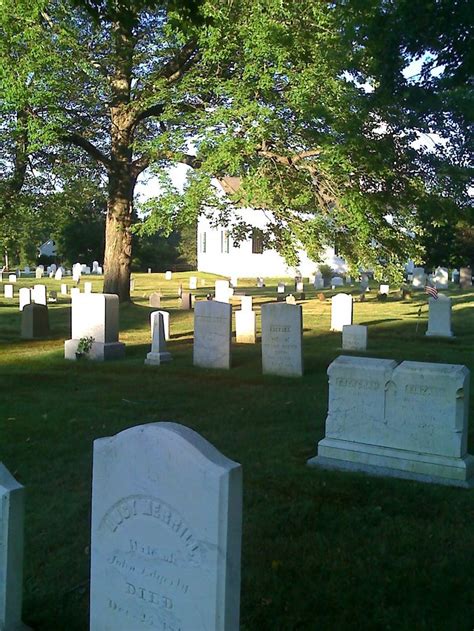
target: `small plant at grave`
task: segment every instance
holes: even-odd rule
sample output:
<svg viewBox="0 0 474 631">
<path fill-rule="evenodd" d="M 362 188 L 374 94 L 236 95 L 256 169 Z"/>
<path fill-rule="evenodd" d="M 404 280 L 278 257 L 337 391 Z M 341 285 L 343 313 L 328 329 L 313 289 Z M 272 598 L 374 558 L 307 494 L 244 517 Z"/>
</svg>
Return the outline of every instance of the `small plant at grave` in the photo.
<svg viewBox="0 0 474 631">
<path fill-rule="evenodd" d="M 79 342 L 76 351 L 76 357 L 88 356 L 89 353 L 95 340 L 94 336 L 86 336 L 79 339 Z"/>
</svg>

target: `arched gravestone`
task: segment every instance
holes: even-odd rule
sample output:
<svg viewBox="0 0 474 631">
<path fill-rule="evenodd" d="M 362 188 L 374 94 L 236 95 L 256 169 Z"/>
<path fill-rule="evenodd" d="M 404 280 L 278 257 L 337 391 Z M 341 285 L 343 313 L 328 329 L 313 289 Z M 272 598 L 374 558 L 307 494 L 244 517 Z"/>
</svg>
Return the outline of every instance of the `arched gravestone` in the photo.
<svg viewBox="0 0 474 631">
<path fill-rule="evenodd" d="M 94 442 L 92 511 L 90 631 L 137 631 L 142 628 L 172 631 L 239 631 L 240 563 L 242 508 L 242 489 L 241 466 L 225 457 L 194 431 L 174 423 L 154 423 L 131 428 L 111 437 L 99 439 Z"/>
<path fill-rule="evenodd" d="M 331 317 L 331 331 L 342 331 L 344 325 L 351 325 L 353 318 L 353 300 L 351 295 L 343 293 L 340 293 L 332 298 Z"/>
</svg>

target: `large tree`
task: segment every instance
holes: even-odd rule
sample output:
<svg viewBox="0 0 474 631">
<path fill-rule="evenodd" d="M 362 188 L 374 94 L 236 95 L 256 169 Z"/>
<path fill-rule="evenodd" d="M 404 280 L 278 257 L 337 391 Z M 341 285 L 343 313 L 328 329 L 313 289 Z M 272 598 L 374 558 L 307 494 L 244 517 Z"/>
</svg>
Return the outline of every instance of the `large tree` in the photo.
<svg viewBox="0 0 474 631">
<path fill-rule="evenodd" d="M 416 243 L 405 231 L 417 229 L 417 208 L 431 203 L 435 212 L 443 213 L 446 198 L 454 199 L 461 210 L 466 201 L 470 120 L 464 81 L 470 57 L 465 40 L 467 27 L 461 21 L 468 3 L 458 0 L 421 0 L 422 21 L 413 15 L 413 3 L 357 0 L 349 2 L 253 0 L 156 1 L 80 0 L 73 6 L 65 0 L 6 0 L 1 25 L 3 107 L 10 112 L 27 111 L 30 131 L 42 146 L 64 143 L 76 146 L 101 165 L 108 179 L 104 290 L 128 300 L 134 189 L 138 175 L 153 164 L 163 176 L 164 197 L 151 207 L 149 229 L 169 229 L 184 217 L 191 222 L 202 207 L 218 209 L 224 222 L 230 209 L 212 194 L 211 178 L 234 174 L 242 181 L 233 202 L 273 211 L 266 242 L 292 258 L 297 239 L 316 257 L 321 247 L 336 238 L 341 252 L 355 265 L 390 266 L 414 251 Z M 166 180 L 167 168 L 178 161 L 193 167 L 183 194 L 178 194 Z M 421 134 L 444 139 L 435 152 L 415 150 L 411 142 Z M 417 56 L 423 63 L 419 80 L 405 78 L 403 69 Z M 249 226 L 235 226 L 235 238 L 242 237 Z"/>
</svg>

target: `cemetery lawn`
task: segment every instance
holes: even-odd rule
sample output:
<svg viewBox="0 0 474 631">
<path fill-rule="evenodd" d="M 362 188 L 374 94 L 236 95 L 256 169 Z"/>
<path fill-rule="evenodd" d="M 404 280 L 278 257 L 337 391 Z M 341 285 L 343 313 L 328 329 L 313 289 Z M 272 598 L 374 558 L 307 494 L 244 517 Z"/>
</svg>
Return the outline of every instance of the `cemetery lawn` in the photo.
<svg viewBox="0 0 474 631">
<path fill-rule="evenodd" d="M 244 484 L 241 616 L 241 631 L 333 630 L 337 629 L 458 630 L 474 628 L 474 491 L 364 475 L 314 469 L 306 466 L 324 432 L 328 391 L 326 369 L 340 353 L 341 333 L 329 333 L 330 301 L 320 301 L 309 286 L 304 303 L 304 378 L 280 378 L 261 375 L 260 345 L 234 345 L 231 371 L 198 369 L 192 366 L 192 312 L 178 310 L 177 288 L 180 281 L 186 289 L 190 273 L 182 273 L 165 282 L 163 274 L 135 274 L 134 303 L 121 306 L 121 341 L 126 344 L 126 360 L 102 363 L 64 361 L 63 341 L 69 337 L 70 298 L 61 296 L 50 308 L 51 336 L 45 340 L 21 340 L 18 304 L 0 297 L 0 459 L 27 489 L 25 531 L 24 622 L 37 631 L 85 631 L 88 627 L 88 608 L 92 441 L 138 424 L 169 420 L 192 427 L 230 458 L 242 464 Z M 369 325 L 368 357 L 463 364 L 474 372 L 474 292 L 452 288 L 454 340 L 423 337 L 427 327 L 427 297 L 417 292 L 412 300 L 402 301 L 392 293 L 386 302 L 379 302 L 373 290 L 365 302 L 354 303 L 354 323 Z M 162 307 L 171 312 L 171 363 L 160 367 L 144 366 L 144 359 L 150 347 L 148 295 L 159 287 L 163 291 Z M 258 290 L 253 282 L 240 281 L 238 290 L 255 295 L 259 331 L 261 303 L 276 297 L 275 283 Z M 212 291 L 214 276 L 199 274 L 197 297 Z M 469 451 L 474 454 L 474 399 L 471 395 Z M 59 289 L 61 282 L 45 279 L 49 289 Z M 17 287 L 35 284 L 35 280 L 21 280 Z M 101 289 L 101 279 L 93 279 L 95 292 Z"/>
</svg>

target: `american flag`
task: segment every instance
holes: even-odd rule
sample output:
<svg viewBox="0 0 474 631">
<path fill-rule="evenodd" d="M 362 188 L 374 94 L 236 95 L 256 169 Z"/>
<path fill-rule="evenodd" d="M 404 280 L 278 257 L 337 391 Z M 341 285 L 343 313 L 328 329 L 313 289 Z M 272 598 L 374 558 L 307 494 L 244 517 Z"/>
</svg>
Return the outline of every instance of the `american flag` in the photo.
<svg viewBox="0 0 474 631">
<path fill-rule="evenodd" d="M 438 290 L 434 287 L 427 285 L 425 287 L 425 293 L 426 293 L 434 299 L 437 300 L 438 298 Z"/>
</svg>

